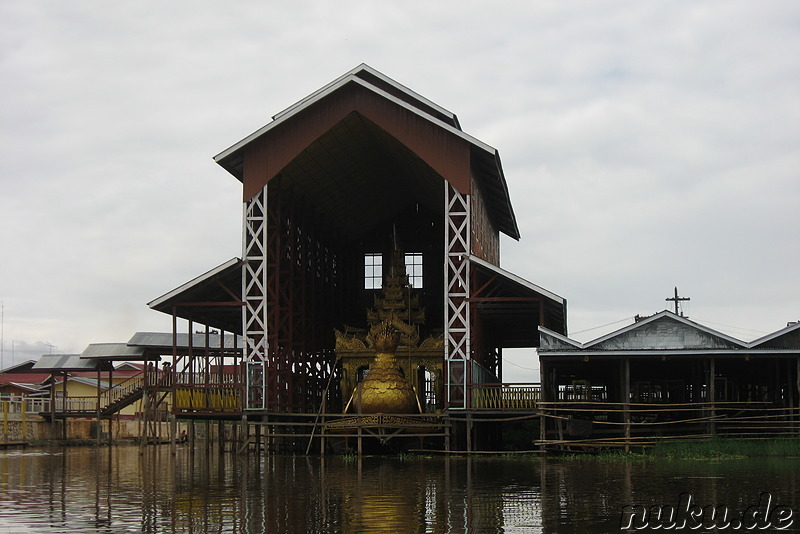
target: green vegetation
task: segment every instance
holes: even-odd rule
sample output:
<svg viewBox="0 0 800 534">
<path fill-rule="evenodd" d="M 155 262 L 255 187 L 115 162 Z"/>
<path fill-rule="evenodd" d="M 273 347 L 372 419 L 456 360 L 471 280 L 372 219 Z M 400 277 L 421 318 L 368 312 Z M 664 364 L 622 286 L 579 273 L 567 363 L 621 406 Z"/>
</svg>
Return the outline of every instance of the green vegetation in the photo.
<svg viewBox="0 0 800 534">
<path fill-rule="evenodd" d="M 701 460 L 713 460 L 762 457 L 800 457 L 800 439 L 786 439 L 752 440 L 716 438 L 708 441 L 678 442 L 663 441 L 658 443 L 649 454 L 653 458 Z"/>
<path fill-rule="evenodd" d="M 699 460 L 706 461 L 748 458 L 777 458 L 800 457 L 800 439 L 783 438 L 765 439 L 716 438 L 704 441 L 660 441 L 652 448 L 629 452 L 618 449 L 605 449 L 597 452 L 567 453 L 559 455 L 560 459 L 568 460 L 607 461 L 647 461 L 670 460 Z"/>
<path fill-rule="evenodd" d="M 596 452 L 586 453 L 571 453 L 560 456 L 558 458 L 569 460 L 590 460 L 613 461 L 644 461 L 650 458 L 649 454 L 638 452 L 625 452 L 621 449 L 609 449 Z"/>
</svg>

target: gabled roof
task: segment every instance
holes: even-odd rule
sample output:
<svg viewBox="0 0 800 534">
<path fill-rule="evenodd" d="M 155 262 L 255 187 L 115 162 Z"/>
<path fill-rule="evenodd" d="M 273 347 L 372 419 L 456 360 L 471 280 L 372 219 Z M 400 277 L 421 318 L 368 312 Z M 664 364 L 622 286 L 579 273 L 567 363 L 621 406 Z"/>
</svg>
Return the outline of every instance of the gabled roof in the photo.
<svg viewBox="0 0 800 534">
<path fill-rule="evenodd" d="M 241 163 L 236 156 L 247 145 L 296 115 L 301 111 L 324 99 L 349 83 L 357 84 L 370 90 L 430 121 L 450 130 L 453 134 L 479 146 L 488 152 L 495 152 L 492 148 L 465 133 L 461 130 L 455 115 L 363 63 L 273 116 L 272 121 L 215 156 L 214 160 L 239 180 L 243 180 Z"/>
<path fill-rule="evenodd" d="M 669 311 L 665 310 L 654 315 L 588 342 L 584 343 L 562 336 L 545 328 L 540 327 L 540 355 L 553 355 L 589 351 L 595 354 L 635 355 L 662 354 L 666 351 L 687 354 L 739 351 L 748 351 L 751 345 Z"/>
<path fill-rule="evenodd" d="M 124 362 L 116 366 L 114 371 L 115 373 L 128 371 L 133 372 L 140 372 L 144 371 L 145 367 L 144 363 Z"/>
<path fill-rule="evenodd" d="M 595 348 L 603 350 L 614 349 L 622 349 L 629 346 L 643 349 L 662 350 L 666 349 L 693 348 L 718 348 L 744 348 L 747 344 L 737 339 L 675 314 L 667 309 L 654 315 L 584 344 L 582 348 L 589 349 Z"/>
<path fill-rule="evenodd" d="M 374 177 L 374 158 L 385 158 L 415 171 L 417 175 L 429 178 L 435 173 L 465 192 L 470 188 L 470 175 L 474 176 L 485 200 L 490 217 L 500 231 L 515 239 L 519 239 L 519 232 L 497 150 L 462 131 L 455 115 L 363 63 L 274 116 L 271 122 L 215 156 L 214 160 L 244 184 L 245 201 L 256 194 L 263 185 L 296 161 L 293 171 L 295 181 L 310 168 L 319 167 L 319 157 L 297 158 L 310 147 L 325 154 L 336 153 L 336 162 L 320 167 L 326 179 L 338 183 L 349 181 L 357 185 L 352 189 L 357 191 L 368 181 L 361 175 Z M 306 189 L 316 184 L 313 178 L 306 178 L 300 187 Z M 258 169 L 259 179 L 248 178 L 249 169 Z M 359 152 L 354 161 L 353 145 L 360 146 L 368 155 Z M 338 176 L 330 176 L 331 169 L 340 167 Z M 377 151 L 364 143 L 374 143 L 380 147 Z M 426 186 L 414 185 L 424 191 L 429 196 Z M 326 137 L 327 133 L 337 129 L 336 135 Z M 360 162 L 364 168 L 354 169 Z"/>
<path fill-rule="evenodd" d="M 754 348 L 793 348 L 800 349 L 800 322 L 797 322 L 789 324 L 784 328 L 750 342 L 749 345 Z"/>
<path fill-rule="evenodd" d="M 273 116 L 273 121 L 295 112 L 298 109 L 322 97 L 334 87 L 353 77 L 366 81 L 423 112 L 428 114 L 460 130 L 460 126 L 456 115 L 443 108 L 364 63 L 363 63 L 286 109 Z"/>
<path fill-rule="evenodd" d="M 543 326 L 539 326 L 540 339 L 539 352 L 550 350 L 570 350 L 581 349 L 583 348 L 583 344 L 579 342 Z"/>
</svg>

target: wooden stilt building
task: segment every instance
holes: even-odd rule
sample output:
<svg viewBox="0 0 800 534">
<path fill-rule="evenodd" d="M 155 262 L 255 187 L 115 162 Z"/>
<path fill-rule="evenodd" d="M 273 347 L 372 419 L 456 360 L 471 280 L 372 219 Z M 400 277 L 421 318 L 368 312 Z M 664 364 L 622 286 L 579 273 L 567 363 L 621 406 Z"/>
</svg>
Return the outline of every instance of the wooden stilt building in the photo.
<svg viewBox="0 0 800 534">
<path fill-rule="evenodd" d="M 522 443 L 540 447 L 585 448 L 647 446 L 660 438 L 800 436 L 800 327 L 798 323 L 748 344 L 677 315 L 678 293 L 673 299 L 677 313 L 662 312 L 586 344 L 567 338 L 565 299 L 500 268 L 500 233 L 517 240 L 520 236 L 497 150 L 462 131 L 457 116 L 364 64 L 359 66 L 274 116 L 271 122 L 216 156 L 215 161 L 243 184 L 243 257 L 231 259 L 149 303 L 150 307 L 173 317 L 170 334 L 138 333 L 126 344 L 91 345 L 80 358 L 39 363 L 57 374 L 90 367 L 111 374 L 113 361 L 138 360 L 145 364 L 143 375 L 98 394 L 91 408 L 98 421 L 143 398 L 142 443 L 162 441 L 164 421 L 169 421 L 168 440 L 176 442 L 178 419 L 188 422 L 191 442 L 198 424 L 224 448 L 324 452 L 333 440 L 356 444 L 360 453 L 367 437 L 382 445 L 402 437 L 426 447 L 468 452 L 505 449 L 503 425 L 528 421 Z M 503 383 L 503 349 L 538 347 L 542 384 Z M 52 397 L 49 419 L 87 416 Z M 373 398 L 381 389 L 404 399 L 401 410 Z"/>
<path fill-rule="evenodd" d="M 741 341 L 669 311 L 663 311 L 589 342 L 583 344 L 542 327 L 539 352 L 542 380 L 542 442 L 550 445 L 576 447 L 620 446 L 624 447 L 653 445 L 657 439 L 696 439 L 723 436 L 749 439 L 800 436 L 800 324 L 794 323 L 779 331 L 750 342 Z"/>
<path fill-rule="evenodd" d="M 243 257 L 233 259 L 150 303 L 151 308 L 173 315 L 176 336 L 180 319 L 189 322 L 188 331 L 205 328 L 242 335 L 241 353 L 225 361 L 240 373 L 240 414 L 248 423 L 271 435 L 292 434 L 296 425 L 311 425 L 312 433 L 324 430 L 319 421 L 341 413 L 366 368 L 356 361 L 358 350 L 337 345 L 336 331 L 353 335 L 370 331 L 369 313 L 380 314 L 388 301 L 401 303 L 393 312 L 417 344 L 400 345 L 397 354 L 426 408 L 420 417 L 439 418 L 440 429 L 458 423 L 462 446 L 474 446 L 463 430 L 471 425 L 475 399 L 485 399 L 484 388 L 498 389 L 502 381 L 502 349 L 538 345 L 537 325 L 566 335 L 566 300 L 500 268 L 500 233 L 518 240 L 519 232 L 497 150 L 462 131 L 457 116 L 368 66 L 362 64 L 273 117 L 273 121 L 214 157 L 217 163 L 243 184 Z M 392 295 L 387 285 L 392 257 L 399 254 L 407 273 Z M 357 429 L 385 436 L 390 427 Z"/>
</svg>

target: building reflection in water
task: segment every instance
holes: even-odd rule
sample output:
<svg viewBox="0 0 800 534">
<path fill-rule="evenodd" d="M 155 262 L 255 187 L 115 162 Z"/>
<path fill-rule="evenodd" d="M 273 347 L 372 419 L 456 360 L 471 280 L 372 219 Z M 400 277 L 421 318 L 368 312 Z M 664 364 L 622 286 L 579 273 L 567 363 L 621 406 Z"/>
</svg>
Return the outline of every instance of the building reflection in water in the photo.
<svg viewBox="0 0 800 534">
<path fill-rule="evenodd" d="M 682 492 L 691 492 L 698 503 L 722 503 L 737 511 L 758 502 L 758 490 L 769 489 L 778 503 L 799 509 L 800 459 L 744 460 L 733 462 L 643 462 L 547 459 L 531 457 L 497 458 L 339 457 L 242 456 L 182 448 L 174 458 L 167 448 L 147 448 L 142 456 L 136 447 L 84 448 L 0 453 L 0 530 L 34 532 L 224 532 L 381 533 L 520 532 L 533 533 L 606 532 L 618 530 L 621 508 L 626 505 L 674 504 Z"/>
</svg>

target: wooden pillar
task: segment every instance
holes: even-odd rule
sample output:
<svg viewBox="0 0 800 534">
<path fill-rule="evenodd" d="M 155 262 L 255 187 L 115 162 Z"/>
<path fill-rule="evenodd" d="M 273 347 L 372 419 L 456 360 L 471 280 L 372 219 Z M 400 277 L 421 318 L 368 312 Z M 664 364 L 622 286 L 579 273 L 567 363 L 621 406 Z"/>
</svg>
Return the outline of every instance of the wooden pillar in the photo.
<svg viewBox="0 0 800 534">
<path fill-rule="evenodd" d="M 264 422 L 269 423 L 269 416 L 262 416 L 259 421 L 255 425 L 255 435 L 256 451 L 260 453 L 260 449 L 262 442 L 262 425 L 258 423 Z M 269 435 L 269 426 L 264 427 L 264 453 L 268 455 L 271 445 L 271 439 Z"/>
<path fill-rule="evenodd" d="M 711 356 L 707 362 L 706 371 L 707 398 L 704 400 L 708 403 L 706 410 L 706 417 L 713 418 L 715 413 L 714 404 L 716 396 L 715 385 L 715 359 Z M 715 432 L 715 426 L 713 419 L 709 419 L 707 425 L 707 432 L 713 436 Z"/>
<path fill-rule="evenodd" d="M 24 398 L 20 404 L 21 424 L 22 441 L 27 442 L 27 412 L 26 403 Z"/>
<path fill-rule="evenodd" d="M 322 416 L 321 425 L 319 430 L 320 452 L 320 456 L 324 458 L 326 451 L 325 423 L 326 419 L 324 414 L 324 412 Z"/>
<path fill-rule="evenodd" d="M 55 372 L 51 376 L 50 399 L 51 423 L 55 429 L 56 397 L 55 392 L 56 386 Z"/>
<path fill-rule="evenodd" d="M 169 414 L 170 432 L 170 453 L 173 457 L 176 455 L 177 435 L 177 420 L 175 414 Z"/>
<path fill-rule="evenodd" d="M 113 442 L 113 416 L 109 414 L 108 435 L 108 445 L 111 446 Z M 108 385 L 109 393 L 109 399 L 110 397 L 110 390 L 113 385 L 113 364 L 109 363 L 110 366 L 109 371 L 109 381 Z M 100 382 L 98 380 L 98 391 L 100 387 Z M 98 420 L 98 426 L 100 423 Z"/>
<path fill-rule="evenodd" d="M 67 419 L 66 415 L 67 401 L 67 381 L 68 373 L 64 371 L 63 375 L 62 388 L 62 413 L 63 417 L 62 419 L 63 423 L 62 428 L 62 437 L 65 441 L 67 438 Z"/>
<path fill-rule="evenodd" d="M 452 420 L 448 418 L 445 424 L 445 451 L 450 453 L 451 448 L 450 444 L 451 440 L 450 441 L 451 426 Z M 449 459 L 449 454 L 447 458 Z"/>
<path fill-rule="evenodd" d="M 794 421 L 794 402 L 793 379 L 793 371 L 790 359 L 786 360 L 786 378 L 787 384 L 785 400 L 786 411 L 785 424 L 791 428 Z M 792 433 L 790 429 L 789 433 Z"/>
<path fill-rule="evenodd" d="M 553 401 L 549 393 L 550 381 L 550 374 L 547 363 L 539 357 L 540 367 L 540 372 L 539 425 L 540 450 L 544 450 L 547 433 L 546 432 L 546 420 L 544 407 L 548 401 Z"/>
<path fill-rule="evenodd" d="M 241 438 L 240 452 L 244 452 L 244 449 L 247 449 L 246 445 L 249 438 L 248 432 L 247 419 L 247 415 L 243 413 L 241 417 L 240 426 L 240 430 L 239 435 Z"/>
<path fill-rule="evenodd" d="M 796 391 L 798 394 L 798 410 L 800 410 L 800 355 L 796 359 L 796 371 L 795 375 L 796 383 L 795 381 Z M 800 412 L 795 419 L 796 422 L 800 423 Z M 800 427 L 798 427 L 797 432 L 800 437 Z"/>
<path fill-rule="evenodd" d="M 8 442 L 8 418 L 9 406 L 10 400 L 0 400 L 0 404 L 2 404 L 3 420 L 3 440 Z M 22 410 L 25 411 L 25 402 L 23 399 L 22 404 L 23 406 Z M 24 436 L 23 439 L 24 442 Z"/>
<path fill-rule="evenodd" d="M 623 368 L 622 387 L 623 401 L 623 415 L 625 438 L 625 453 L 630 452 L 631 425 L 630 408 L 630 358 L 625 357 L 622 362 Z"/>
<path fill-rule="evenodd" d="M 466 445 L 467 453 L 471 455 L 472 449 L 472 434 L 473 426 L 472 415 L 469 413 L 467 413 L 466 420 Z"/>
<path fill-rule="evenodd" d="M 99 364 L 97 368 L 96 388 L 97 392 L 96 413 L 96 445 L 99 446 L 101 445 L 101 431 L 102 427 L 101 416 L 101 369 Z"/>
</svg>

